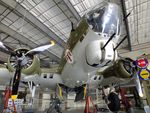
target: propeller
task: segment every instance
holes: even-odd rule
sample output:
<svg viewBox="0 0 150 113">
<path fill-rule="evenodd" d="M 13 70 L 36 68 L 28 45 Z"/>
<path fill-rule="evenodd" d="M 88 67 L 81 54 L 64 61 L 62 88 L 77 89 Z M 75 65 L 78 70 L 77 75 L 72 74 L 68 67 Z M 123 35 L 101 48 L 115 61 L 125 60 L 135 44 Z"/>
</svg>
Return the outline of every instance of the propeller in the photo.
<svg viewBox="0 0 150 113">
<path fill-rule="evenodd" d="M 38 54 L 36 53 L 42 52 L 46 50 L 55 45 L 55 42 L 54 41 L 50 41 L 50 44 L 45 45 L 32 49 L 28 51 L 25 55 L 30 54 Z M 1 40 L 0 42 L 0 47 L 8 51 L 12 54 L 16 54 L 14 52 L 13 53 L 11 49 L 10 51 L 10 48 L 5 45 Z"/>
<path fill-rule="evenodd" d="M 54 41 L 50 41 L 50 44 L 42 46 L 32 49 L 28 51 L 25 49 L 21 49 L 14 51 L 13 51 L 3 44 L 4 43 L 0 41 L 0 47 L 10 52 L 11 54 L 10 61 L 13 66 L 14 67 L 16 68 L 13 80 L 12 89 L 12 93 L 11 97 L 14 101 L 17 98 L 18 90 L 21 77 L 21 71 L 22 69 L 30 66 L 32 62 L 32 59 L 33 55 L 38 54 L 36 53 L 42 52 L 55 45 L 55 42 Z"/>
<path fill-rule="evenodd" d="M 135 65 L 135 61 L 132 59 L 128 57 L 128 58 L 123 57 L 119 55 L 118 55 L 123 62 L 124 67 L 128 73 L 130 73 L 133 77 L 134 72 L 137 70 Z"/>
</svg>

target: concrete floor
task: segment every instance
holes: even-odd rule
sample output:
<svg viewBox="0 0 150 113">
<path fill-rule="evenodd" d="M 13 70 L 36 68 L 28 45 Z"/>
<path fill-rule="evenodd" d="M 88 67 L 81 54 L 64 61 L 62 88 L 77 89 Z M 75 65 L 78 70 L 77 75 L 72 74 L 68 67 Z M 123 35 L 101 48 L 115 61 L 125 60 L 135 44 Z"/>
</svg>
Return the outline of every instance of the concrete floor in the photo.
<svg viewBox="0 0 150 113">
<path fill-rule="evenodd" d="M 84 113 L 84 110 L 69 110 L 67 111 L 63 111 L 63 113 Z M 145 113 L 144 110 L 140 109 L 134 109 L 134 112 L 132 113 Z M 127 112 L 119 111 L 121 112 L 117 112 L 120 113 L 125 113 Z M 109 113 L 107 112 L 97 112 L 100 113 Z M 108 112 L 111 113 L 113 112 Z"/>
<path fill-rule="evenodd" d="M 83 109 L 68 109 L 68 110 L 62 111 L 62 113 L 84 113 L 84 110 Z M 32 110 L 27 110 L 28 112 L 23 112 L 23 113 L 46 113 L 41 111 L 40 112 L 36 110 L 33 110 L 33 109 Z M 137 108 L 136 109 L 134 108 L 134 110 L 133 110 L 134 112 L 133 113 L 145 113 L 143 109 L 137 109 Z M 112 113 L 112 112 L 98 112 L 98 113 Z M 127 113 L 123 111 L 119 111 L 118 113 Z M 30 111 L 30 112 L 29 112 Z M 32 111 L 32 112 L 31 111 Z"/>
<path fill-rule="evenodd" d="M 69 110 L 67 111 L 63 111 L 63 113 L 84 113 L 84 110 Z"/>
</svg>

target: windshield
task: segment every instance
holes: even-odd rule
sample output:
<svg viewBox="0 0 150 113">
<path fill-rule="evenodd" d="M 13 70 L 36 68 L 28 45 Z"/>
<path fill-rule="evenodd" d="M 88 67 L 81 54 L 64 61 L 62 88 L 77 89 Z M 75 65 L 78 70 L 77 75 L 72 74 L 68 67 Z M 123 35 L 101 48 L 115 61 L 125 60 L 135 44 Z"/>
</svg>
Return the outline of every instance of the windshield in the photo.
<svg viewBox="0 0 150 113">
<path fill-rule="evenodd" d="M 93 30 L 96 32 L 97 32 L 104 34 L 108 34 L 106 35 L 110 36 L 115 33 L 117 34 L 115 35 L 119 35 L 120 29 L 120 11 L 119 7 L 115 4 L 111 3 L 106 4 L 108 5 L 102 7 L 102 8 L 97 9 L 90 12 L 86 14 L 87 21 L 89 25 L 92 29 Z"/>
</svg>

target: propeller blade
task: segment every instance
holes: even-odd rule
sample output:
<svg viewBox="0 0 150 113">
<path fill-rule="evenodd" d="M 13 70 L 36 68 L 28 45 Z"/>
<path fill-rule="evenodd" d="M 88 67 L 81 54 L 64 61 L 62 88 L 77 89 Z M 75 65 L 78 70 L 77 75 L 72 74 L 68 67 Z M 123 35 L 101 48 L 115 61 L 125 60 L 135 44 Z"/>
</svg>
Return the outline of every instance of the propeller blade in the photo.
<svg viewBox="0 0 150 113">
<path fill-rule="evenodd" d="M 10 47 L 6 45 L 1 41 L 0 42 L 0 48 L 1 48 L 9 52 L 10 54 L 15 55 L 15 53 Z"/>
<path fill-rule="evenodd" d="M 7 47 L 3 44 L 4 43 L 0 41 L 0 47 L 8 51 Z"/>
<path fill-rule="evenodd" d="M 18 91 L 20 79 L 21 77 L 21 69 L 19 64 L 17 65 L 19 65 L 16 69 L 15 74 L 13 80 L 12 93 L 11 97 L 14 101 L 17 97 Z"/>
<path fill-rule="evenodd" d="M 41 52 L 46 50 L 51 47 L 55 45 L 55 42 L 53 41 L 51 41 L 51 43 L 47 45 L 41 46 L 33 49 L 27 52 L 25 55 L 33 52 Z"/>
<path fill-rule="evenodd" d="M 138 77 L 137 73 L 134 79 L 135 85 L 136 83 L 136 88 L 138 92 L 140 97 L 143 97 L 143 93 L 141 84 L 139 79 L 139 75 Z"/>
</svg>

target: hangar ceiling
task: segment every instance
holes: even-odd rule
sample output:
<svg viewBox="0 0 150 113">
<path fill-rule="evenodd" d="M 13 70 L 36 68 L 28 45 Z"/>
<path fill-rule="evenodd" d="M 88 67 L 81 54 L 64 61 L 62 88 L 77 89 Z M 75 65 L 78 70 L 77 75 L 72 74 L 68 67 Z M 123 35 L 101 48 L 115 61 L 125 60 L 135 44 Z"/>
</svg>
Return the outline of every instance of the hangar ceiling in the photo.
<svg viewBox="0 0 150 113">
<path fill-rule="evenodd" d="M 150 46 L 148 46 L 150 41 L 150 40 L 149 36 L 150 38 L 150 12 L 149 14 L 150 10 L 150 0 L 125 0 L 125 4 L 127 13 L 131 13 L 129 17 L 128 18 L 129 31 L 130 31 L 131 42 L 133 50 L 135 50 L 139 49 L 139 47 L 142 48 L 146 48 Z M 138 45 L 138 48 L 137 46 Z"/>
<path fill-rule="evenodd" d="M 52 40 L 56 41 L 56 45 L 39 55 L 42 62 L 42 66 L 51 66 L 55 64 L 59 63 L 62 53 L 66 45 L 67 40 L 68 40 L 71 28 L 71 21 L 75 25 L 79 22 L 82 16 L 91 9 L 106 0 L 0 0 L 0 39 L 11 48 L 14 49 L 21 47 L 34 48 L 42 45 L 47 44 Z M 127 33 L 129 38 L 121 46 L 119 51 L 124 52 L 122 48 L 125 48 L 125 50 L 132 50 L 139 49 L 144 46 L 137 46 L 139 44 L 143 45 L 148 47 L 150 39 L 149 37 L 150 33 L 150 20 L 149 22 L 150 15 L 149 10 L 150 12 L 150 0 L 107 0 L 108 1 L 115 2 L 120 5 L 123 9 L 123 15 L 127 16 L 126 15 L 130 13 L 127 20 L 123 26 L 122 31 L 121 38 L 123 38 Z M 0 56 L 1 61 L 6 62 L 9 53 L 1 49 Z"/>
</svg>

